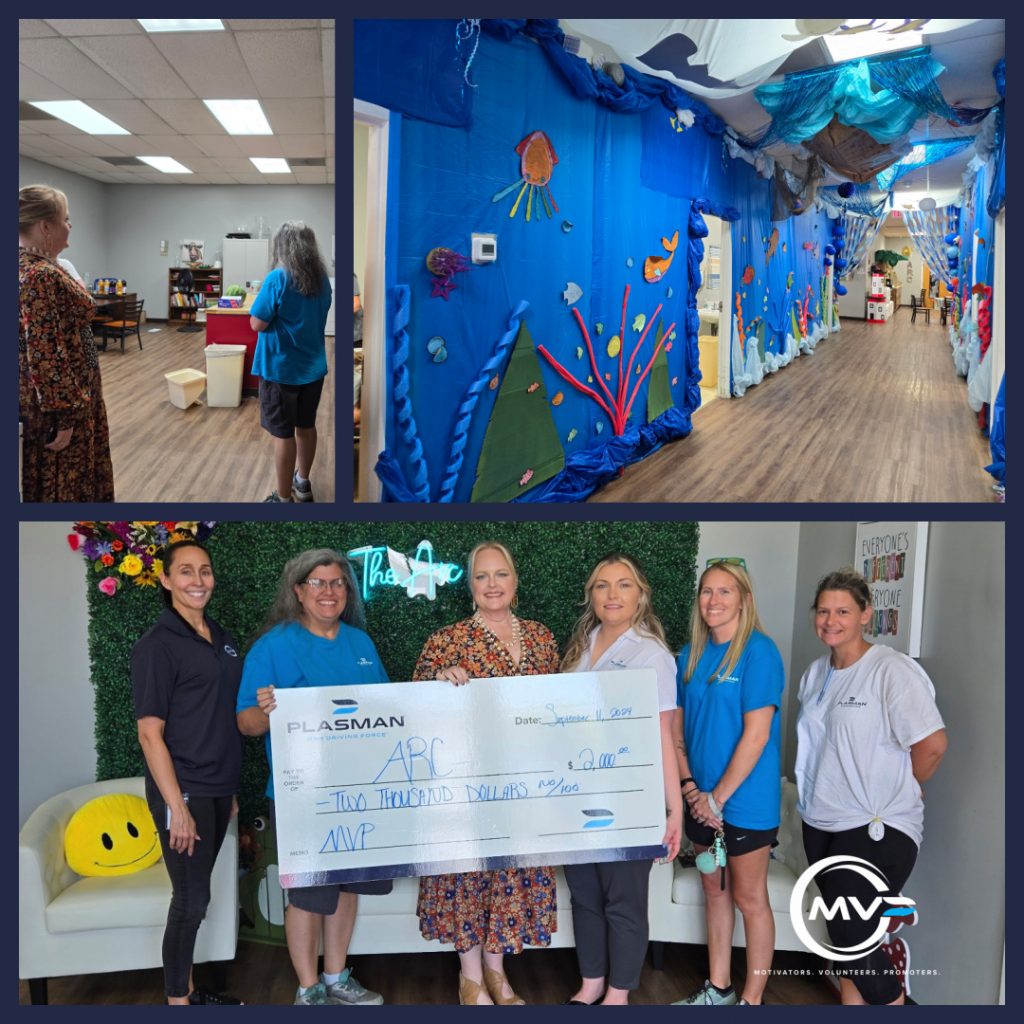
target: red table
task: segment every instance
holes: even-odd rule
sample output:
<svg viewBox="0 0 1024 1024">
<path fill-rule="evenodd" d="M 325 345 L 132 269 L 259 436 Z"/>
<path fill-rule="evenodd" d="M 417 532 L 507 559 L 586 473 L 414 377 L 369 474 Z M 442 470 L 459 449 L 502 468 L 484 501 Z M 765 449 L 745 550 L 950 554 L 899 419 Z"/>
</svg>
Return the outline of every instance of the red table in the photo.
<svg viewBox="0 0 1024 1024">
<path fill-rule="evenodd" d="M 215 344 L 242 344 L 246 346 L 243 374 L 243 395 L 254 397 L 258 396 L 259 378 L 252 374 L 252 366 L 258 335 L 249 325 L 250 313 L 248 309 L 211 309 L 206 310 L 206 345 Z"/>
</svg>

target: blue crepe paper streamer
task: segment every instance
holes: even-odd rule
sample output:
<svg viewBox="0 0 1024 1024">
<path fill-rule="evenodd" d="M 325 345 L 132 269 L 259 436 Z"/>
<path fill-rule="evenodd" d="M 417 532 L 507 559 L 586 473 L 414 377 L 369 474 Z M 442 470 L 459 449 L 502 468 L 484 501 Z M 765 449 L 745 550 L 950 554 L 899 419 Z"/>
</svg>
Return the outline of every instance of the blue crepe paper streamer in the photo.
<svg viewBox="0 0 1024 1024">
<path fill-rule="evenodd" d="M 504 362 L 518 335 L 522 315 L 529 307 L 529 303 L 522 299 L 510 314 L 507 331 L 501 338 L 492 357 L 484 364 L 478 376 L 468 387 L 463 397 L 457 414 L 447 472 L 441 485 L 438 502 L 451 502 L 463 463 L 472 416 L 481 394 L 491 378 Z"/>
</svg>

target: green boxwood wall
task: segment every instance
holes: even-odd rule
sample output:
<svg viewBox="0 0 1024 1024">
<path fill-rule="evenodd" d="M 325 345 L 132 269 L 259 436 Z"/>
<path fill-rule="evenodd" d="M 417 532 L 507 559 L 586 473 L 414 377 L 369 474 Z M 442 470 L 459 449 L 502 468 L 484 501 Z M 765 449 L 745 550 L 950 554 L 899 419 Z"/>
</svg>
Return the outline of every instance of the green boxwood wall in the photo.
<svg viewBox="0 0 1024 1024">
<path fill-rule="evenodd" d="M 463 563 L 469 550 L 482 539 L 500 539 L 513 551 L 520 572 L 518 614 L 547 624 L 563 649 L 579 612 L 584 582 L 595 561 L 614 548 L 636 556 L 652 582 L 655 610 L 664 623 L 673 651 L 683 646 L 694 592 L 698 528 L 696 523 L 550 522 L 255 523 L 221 522 L 209 541 L 217 582 L 209 613 L 237 636 L 244 652 L 255 636 L 274 593 L 283 563 L 307 548 L 328 547 L 344 551 L 371 544 L 411 554 L 425 537 L 433 543 L 436 560 Z M 112 598 L 98 592 L 92 570 L 87 572 L 90 616 L 89 642 L 92 679 L 96 693 L 97 779 L 142 774 L 143 761 L 136 736 L 129 668 L 131 647 L 164 607 L 160 595 L 151 589 L 125 586 Z M 436 601 L 408 597 L 401 587 L 378 587 L 367 603 L 367 627 L 393 680 L 409 680 L 424 640 L 436 629 L 470 614 L 472 601 L 463 581 L 438 588 Z M 242 785 L 243 821 L 258 813 L 267 772 L 262 741 L 249 740 Z"/>
</svg>

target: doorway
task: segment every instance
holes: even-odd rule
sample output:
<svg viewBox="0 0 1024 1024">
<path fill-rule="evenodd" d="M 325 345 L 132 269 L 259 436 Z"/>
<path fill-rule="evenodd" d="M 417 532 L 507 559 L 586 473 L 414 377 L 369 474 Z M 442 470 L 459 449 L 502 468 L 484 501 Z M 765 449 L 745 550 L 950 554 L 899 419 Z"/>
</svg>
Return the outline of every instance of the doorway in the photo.
<svg viewBox="0 0 1024 1024">
<path fill-rule="evenodd" d="M 699 318 L 698 344 L 699 354 L 701 409 L 720 397 L 729 397 L 729 382 L 731 319 L 730 304 L 725 300 L 731 291 L 731 239 L 729 223 L 707 213 L 704 218 L 709 233 L 704 240 L 704 255 L 700 266 L 701 284 L 695 299 Z"/>
</svg>

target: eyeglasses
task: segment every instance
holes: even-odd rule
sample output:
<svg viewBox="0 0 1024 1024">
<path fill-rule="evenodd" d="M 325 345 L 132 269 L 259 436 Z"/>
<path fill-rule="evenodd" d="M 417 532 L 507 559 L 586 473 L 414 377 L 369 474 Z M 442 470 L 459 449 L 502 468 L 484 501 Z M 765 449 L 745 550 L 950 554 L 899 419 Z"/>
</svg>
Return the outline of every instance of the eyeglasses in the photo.
<svg viewBox="0 0 1024 1024">
<path fill-rule="evenodd" d="M 310 578 L 301 582 L 316 591 L 318 591 L 324 588 L 332 588 L 338 591 L 343 591 L 346 587 L 346 582 L 343 578 L 339 578 L 330 580 L 318 578 Z"/>
<path fill-rule="evenodd" d="M 714 557 L 707 560 L 706 565 L 706 569 L 713 565 L 723 563 L 737 565 L 746 570 L 746 564 L 744 559 L 739 557 Z"/>
</svg>

